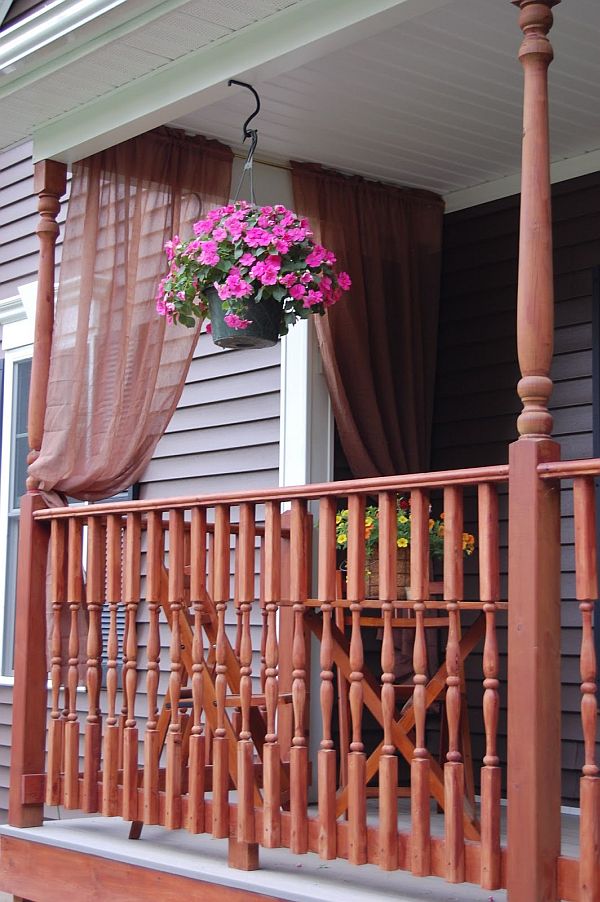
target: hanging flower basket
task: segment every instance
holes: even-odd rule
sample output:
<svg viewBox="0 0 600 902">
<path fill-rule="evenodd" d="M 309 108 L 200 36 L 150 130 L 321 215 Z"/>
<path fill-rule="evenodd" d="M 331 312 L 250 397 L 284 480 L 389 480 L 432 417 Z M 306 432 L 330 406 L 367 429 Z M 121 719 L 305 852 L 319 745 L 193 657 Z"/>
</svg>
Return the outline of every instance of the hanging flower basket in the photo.
<svg viewBox="0 0 600 902">
<path fill-rule="evenodd" d="M 274 343 L 298 320 L 315 314 L 322 315 L 352 286 L 349 274 L 333 270 L 336 259 L 332 252 L 315 243 L 307 220 L 301 219 L 281 205 L 260 207 L 242 201 L 212 210 L 194 225 L 194 239 L 182 241 L 176 236 L 165 245 L 170 271 L 160 282 L 157 294 L 156 311 L 172 322 L 194 327 L 199 319 L 209 319 L 215 343 L 227 348 L 264 347 Z"/>
</svg>

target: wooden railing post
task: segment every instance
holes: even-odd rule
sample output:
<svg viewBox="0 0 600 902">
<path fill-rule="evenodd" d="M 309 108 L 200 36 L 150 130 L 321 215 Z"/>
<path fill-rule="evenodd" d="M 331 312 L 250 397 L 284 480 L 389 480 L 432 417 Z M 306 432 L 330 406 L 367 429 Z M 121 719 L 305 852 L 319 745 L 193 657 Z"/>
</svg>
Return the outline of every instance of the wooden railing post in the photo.
<svg viewBox="0 0 600 902">
<path fill-rule="evenodd" d="M 36 523 L 33 514 L 46 506 L 39 494 L 27 494 L 21 499 L 15 625 L 13 712 L 9 806 L 9 824 L 18 827 L 40 826 L 43 821 L 43 802 L 28 803 L 23 797 L 23 775 L 30 773 L 43 773 L 45 761 L 47 695 L 46 628 L 46 573 L 49 536 L 48 524 Z"/>
<path fill-rule="evenodd" d="M 551 9 L 559 0 L 512 0 L 521 10 L 519 24 L 525 36 L 519 54 L 524 70 L 524 111 L 517 321 L 518 358 L 522 376 L 517 389 L 524 406 L 517 423 L 520 437 L 509 449 L 509 603 L 508 680 L 508 840 L 507 888 L 511 902 L 544 902 L 557 899 L 557 860 L 560 850 L 561 763 L 560 758 L 560 495 L 558 483 L 539 480 L 538 464 L 559 458 L 559 445 L 550 440 L 553 421 L 547 407 L 553 384 L 549 376 L 553 350 L 553 289 L 549 154 L 547 69 L 552 59 L 552 48 L 547 36 L 553 21 Z"/>
<path fill-rule="evenodd" d="M 39 222 L 36 228 L 40 246 L 34 340 L 28 416 L 29 465 L 38 458 L 42 442 L 51 351 L 54 313 L 55 252 L 59 229 L 56 219 L 60 210 L 60 199 L 66 191 L 66 164 L 51 160 L 43 160 L 34 165 L 34 189 L 38 197 Z M 29 477 L 27 486 L 30 491 L 37 487 L 37 481 Z"/>
</svg>

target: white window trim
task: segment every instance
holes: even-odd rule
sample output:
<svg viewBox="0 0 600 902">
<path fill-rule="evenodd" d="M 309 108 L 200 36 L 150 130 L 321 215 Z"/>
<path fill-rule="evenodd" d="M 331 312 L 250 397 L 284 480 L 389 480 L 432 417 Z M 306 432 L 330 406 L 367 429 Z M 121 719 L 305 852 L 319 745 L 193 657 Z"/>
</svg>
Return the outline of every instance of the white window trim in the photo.
<svg viewBox="0 0 600 902">
<path fill-rule="evenodd" d="M 8 511 L 10 495 L 10 482 L 11 434 L 14 414 L 13 407 L 14 372 L 17 363 L 31 358 L 33 353 L 33 337 L 37 280 L 19 287 L 19 295 L 6 299 L 0 300 L 0 324 L 2 328 L 2 347 L 4 354 L 4 375 L 2 417 L 2 440 L 1 459 L 4 464 L 0 468 L 0 686 L 14 686 L 14 677 L 5 675 L 4 642 L 8 521 Z"/>
</svg>

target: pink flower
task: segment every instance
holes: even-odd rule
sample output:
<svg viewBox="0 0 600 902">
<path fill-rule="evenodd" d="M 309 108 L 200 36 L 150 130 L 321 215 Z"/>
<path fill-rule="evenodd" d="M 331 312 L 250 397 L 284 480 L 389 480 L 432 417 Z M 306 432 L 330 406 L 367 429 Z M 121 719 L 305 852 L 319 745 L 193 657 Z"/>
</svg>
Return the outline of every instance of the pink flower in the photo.
<svg viewBox="0 0 600 902">
<path fill-rule="evenodd" d="M 279 254 L 286 254 L 289 249 L 289 244 L 282 239 L 280 239 L 275 242 L 275 247 Z"/>
<path fill-rule="evenodd" d="M 292 272 L 286 274 L 279 279 L 280 283 L 289 289 L 296 283 L 297 277 L 296 273 Z"/>
<path fill-rule="evenodd" d="M 230 298 L 232 293 L 227 283 L 220 284 L 215 281 L 214 286 L 219 296 L 220 300 L 226 300 Z"/>
<path fill-rule="evenodd" d="M 313 275 L 309 272 L 304 272 L 300 277 L 300 281 L 305 285 L 309 284 L 313 279 Z"/>
<path fill-rule="evenodd" d="M 323 295 L 321 291 L 309 290 L 304 303 L 304 307 L 311 307 L 315 305 L 323 302 Z"/>
<path fill-rule="evenodd" d="M 261 213 L 263 214 L 270 215 L 273 211 L 273 207 L 268 205 L 261 207 Z"/>
<path fill-rule="evenodd" d="M 217 245 L 216 241 L 206 241 L 201 244 L 201 253 L 199 262 L 204 265 L 212 266 L 217 264 L 220 260 L 220 257 L 217 252 Z"/>
<path fill-rule="evenodd" d="M 224 224 L 232 238 L 236 240 L 241 237 L 243 229 L 242 225 L 238 219 L 232 216 L 224 220 Z"/>
<path fill-rule="evenodd" d="M 270 227 L 272 223 L 271 219 L 266 215 L 260 215 L 257 221 L 257 225 L 262 228 L 266 229 Z"/>
<path fill-rule="evenodd" d="M 278 214 L 286 213 L 288 212 L 284 206 L 280 204 L 276 205 L 275 204 L 274 211 Z"/>
<path fill-rule="evenodd" d="M 296 283 L 289 288 L 290 296 L 296 300 L 301 299 L 306 293 L 306 288 L 301 283 Z"/>
<path fill-rule="evenodd" d="M 245 252 L 239 260 L 239 264 L 243 266 L 252 266 L 254 263 L 256 258 L 249 252 Z"/>
<path fill-rule="evenodd" d="M 269 234 L 263 229 L 255 226 L 248 229 L 245 236 L 245 241 L 249 247 L 253 247 L 255 248 L 268 245 L 271 239 Z"/>
<path fill-rule="evenodd" d="M 331 292 L 332 286 L 332 280 L 327 276 L 323 276 L 320 281 L 319 285 L 319 289 L 323 292 L 327 294 Z"/>
<path fill-rule="evenodd" d="M 277 255 L 269 255 L 265 261 L 267 265 L 276 267 L 278 270 L 281 266 L 281 258 Z"/>
<path fill-rule="evenodd" d="M 212 326 L 210 322 L 207 322 L 206 325 L 206 333 L 211 334 L 212 332 Z"/>
<path fill-rule="evenodd" d="M 224 316 L 224 321 L 226 325 L 230 328 L 237 329 L 246 329 L 251 323 L 251 321 L 242 318 L 235 314 L 231 313 Z"/>
<path fill-rule="evenodd" d="M 212 234 L 212 238 L 216 241 L 221 241 L 227 239 L 227 232 L 224 227 L 215 228 Z"/>
<path fill-rule="evenodd" d="M 337 259 L 335 255 L 331 252 L 326 250 L 324 259 L 327 264 L 331 266 L 335 264 Z"/>
<path fill-rule="evenodd" d="M 302 242 L 305 238 L 307 233 L 305 229 L 300 227 L 294 227 L 286 230 L 283 237 L 290 243 L 298 243 Z"/>
<path fill-rule="evenodd" d="M 337 278 L 338 283 L 341 289 L 345 291 L 351 289 L 352 282 L 350 276 L 345 272 L 340 272 Z"/>
<path fill-rule="evenodd" d="M 193 228 L 194 234 L 197 236 L 205 235 L 209 235 L 213 227 L 213 223 L 208 219 L 195 222 Z"/>
<path fill-rule="evenodd" d="M 278 278 L 278 269 L 271 265 L 265 265 L 265 267 L 262 276 L 260 276 L 260 280 L 263 285 L 276 285 Z"/>
<path fill-rule="evenodd" d="M 179 244 L 180 240 L 179 236 L 174 236 L 172 240 L 167 241 L 164 246 L 168 261 L 171 261 L 175 255 L 177 246 Z"/>
<path fill-rule="evenodd" d="M 323 262 L 325 258 L 326 252 L 325 248 L 319 245 L 315 245 L 314 249 L 311 252 L 306 258 L 306 264 L 312 268 L 316 268 L 320 267 Z"/>
<path fill-rule="evenodd" d="M 245 297 L 252 293 L 252 286 L 247 282 L 241 279 L 238 274 L 230 274 L 226 280 L 226 284 L 229 290 L 231 296 L 238 298 Z"/>
</svg>

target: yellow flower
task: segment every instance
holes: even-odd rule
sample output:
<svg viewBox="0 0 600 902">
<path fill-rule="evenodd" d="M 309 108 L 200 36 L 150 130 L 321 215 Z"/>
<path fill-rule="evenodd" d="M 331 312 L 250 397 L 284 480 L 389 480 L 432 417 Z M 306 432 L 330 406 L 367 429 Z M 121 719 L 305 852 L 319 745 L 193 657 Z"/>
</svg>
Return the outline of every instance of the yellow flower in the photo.
<svg viewBox="0 0 600 902">
<path fill-rule="evenodd" d="M 407 538 L 403 537 L 397 539 L 397 545 L 399 548 L 403 548 L 408 547 L 409 542 Z"/>
<path fill-rule="evenodd" d="M 432 531 L 435 525 L 435 520 L 431 519 L 429 519 L 429 531 Z"/>
<path fill-rule="evenodd" d="M 336 517 L 336 523 L 337 525 L 341 524 L 342 520 L 342 518 L 341 514 L 337 514 Z"/>
<path fill-rule="evenodd" d="M 374 521 L 372 517 L 368 516 L 365 519 L 365 526 L 370 527 L 374 526 Z"/>
<path fill-rule="evenodd" d="M 337 538 L 339 544 L 344 546 L 347 542 L 347 535 L 344 533 L 340 533 Z"/>
<path fill-rule="evenodd" d="M 398 521 L 400 524 L 404 524 L 408 522 L 408 518 L 404 515 L 403 514 L 399 516 Z"/>
</svg>

